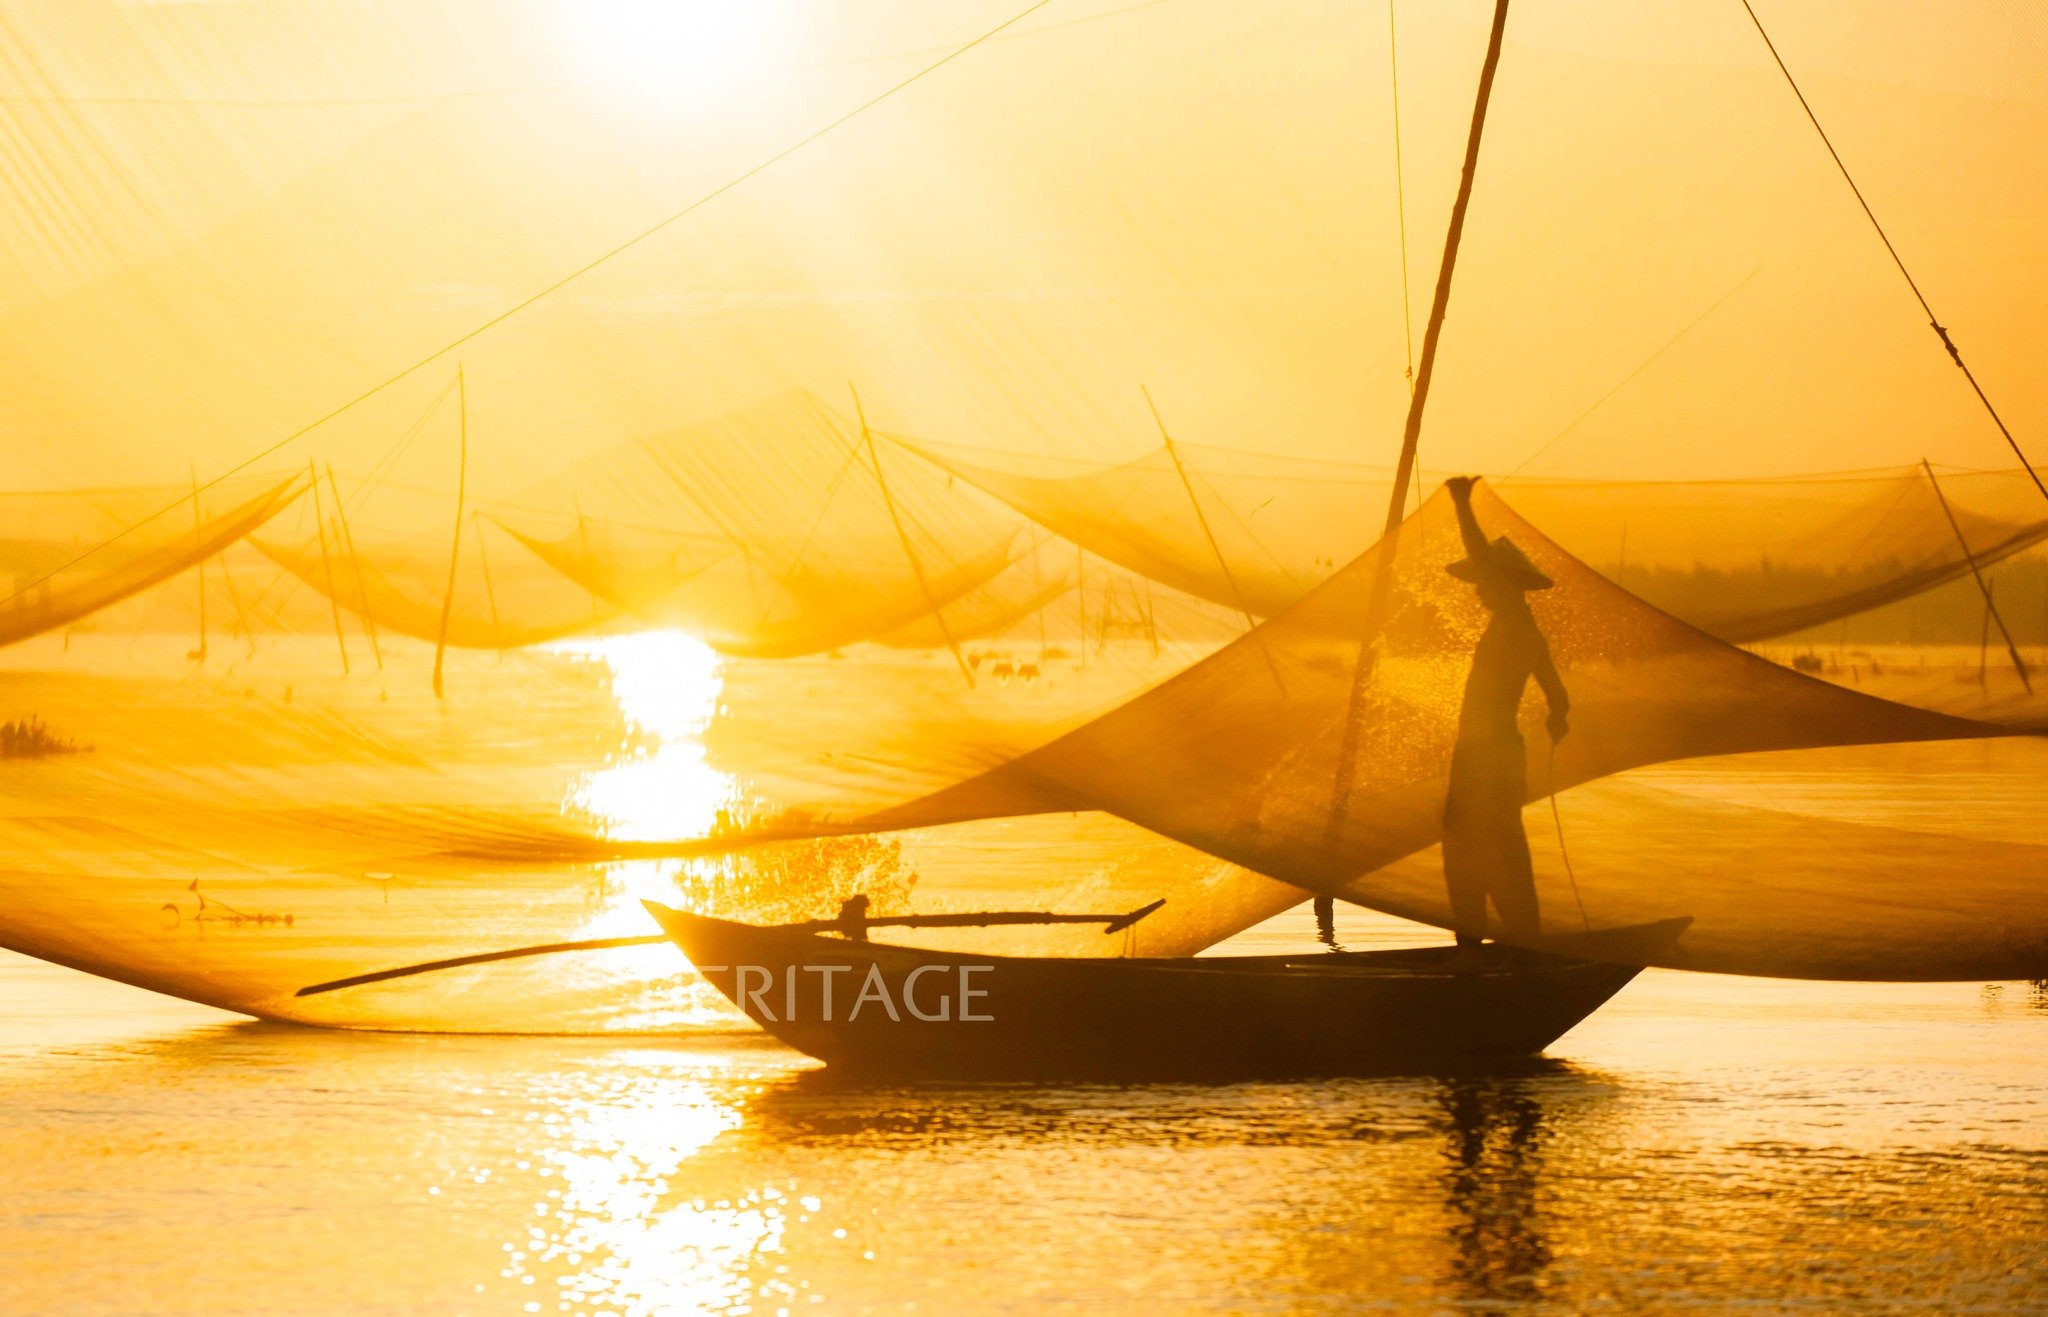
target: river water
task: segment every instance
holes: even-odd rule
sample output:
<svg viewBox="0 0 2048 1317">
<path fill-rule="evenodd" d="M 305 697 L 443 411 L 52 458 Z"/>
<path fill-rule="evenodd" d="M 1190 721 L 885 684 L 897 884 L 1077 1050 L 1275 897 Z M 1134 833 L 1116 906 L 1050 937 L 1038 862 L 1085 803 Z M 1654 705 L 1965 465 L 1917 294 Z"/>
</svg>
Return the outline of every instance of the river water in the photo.
<svg viewBox="0 0 2048 1317">
<path fill-rule="evenodd" d="M 1485 1077 L 1202 1086 L 857 1087 L 839 1084 L 804 1059 L 746 1031 L 630 1040 L 355 1033 L 261 1024 L 10 956 L 0 965 L 0 1309 L 37 1313 L 595 1313 L 1576 1311 L 1597 1310 L 2019 1311 L 2048 1309 L 2048 1002 L 2026 985 L 1839 985 L 1648 973 L 1524 1072 Z M 1262 947 L 1297 944 L 1309 930 L 1292 914 L 1238 940 Z"/>
</svg>

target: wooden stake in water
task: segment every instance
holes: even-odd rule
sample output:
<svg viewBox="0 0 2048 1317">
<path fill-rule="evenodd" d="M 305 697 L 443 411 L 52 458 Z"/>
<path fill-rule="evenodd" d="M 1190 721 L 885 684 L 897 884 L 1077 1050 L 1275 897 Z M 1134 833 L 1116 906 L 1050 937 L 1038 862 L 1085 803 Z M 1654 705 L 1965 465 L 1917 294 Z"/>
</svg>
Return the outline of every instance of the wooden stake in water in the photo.
<svg viewBox="0 0 2048 1317">
<path fill-rule="evenodd" d="M 432 674 L 432 690 L 437 699 L 444 698 L 443 669 L 448 630 L 451 618 L 457 577 L 466 491 L 467 443 L 466 381 L 462 367 L 458 365 L 459 445 L 458 483 L 449 572 L 437 630 L 435 657 Z"/>
</svg>

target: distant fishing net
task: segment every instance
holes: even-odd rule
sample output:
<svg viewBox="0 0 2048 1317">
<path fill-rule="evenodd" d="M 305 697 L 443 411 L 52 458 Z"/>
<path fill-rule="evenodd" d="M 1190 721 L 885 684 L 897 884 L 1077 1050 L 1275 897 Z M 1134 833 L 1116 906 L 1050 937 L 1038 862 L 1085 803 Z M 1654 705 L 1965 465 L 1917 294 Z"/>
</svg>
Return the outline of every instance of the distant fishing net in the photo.
<svg viewBox="0 0 2048 1317">
<path fill-rule="evenodd" d="M 1917 467 L 1801 479 L 1677 482 L 1525 480 L 1507 485 L 1518 509 L 1557 543 L 1647 601 L 1722 639 L 1742 643 L 1793 633 L 1893 603 L 2001 561 L 2048 539 L 2048 523 L 2038 491 L 2023 471 L 1938 472 Z M 1367 547 L 1364 538 L 1392 482 L 1372 469 L 1179 444 L 1178 462 L 1164 449 L 1120 465 L 1051 474 L 996 468 L 929 444 L 909 447 L 1110 562 L 1221 604 L 1266 617 L 1285 608 Z"/>
<path fill-rule="evenodd" d="M 1047 595 L 1042 571 L 1035 590 L 1020 572 L 992 590 L 1027 550 L 1017 517 L 899 452 L 867 444 L 862 433 L 808 393 L 791 393 L 747 409 L 649 439 L 620 444 L 563 472 L 525 501 L 573 502 L 574 523 L 545 531 L 515 516 L 504 518 L 530 549 L 572 580 L 648 625 L 680 625 L 727 654 L 792 658 L 912 628 L 892 643 L 915 643 L 922 625 L 937 645 L 1009 624 Z"/>
<path fill-rule="evenodd" d="M 8 644 L 69 625 L 158 584 L 218 554 L 277 515 L 304 491 L 300 480 L 257 479 L 216 487 L 205 495 L 160 488 L 93 490 L 0 494 L 0 644 Z"/>
<path fill-rule="evenodd" d="M 299 525 L 252 538 L 251 544 L 302 584 L 358 619 L 365 631 L 445 643 L 456 648 L 505 650 L 608 629 L 620 615 L 620 609 L 545 564 L 492 520 L 466 520 L 459 547 L 454 542 L 453 515 L 444 504 L 432 518 L 421 508 L 414 524 L 446 523 L 434 531 L 399 533 L 373 522 L 349 527 L 330 505 L 317 520 L 309 502 Z"/>
</svg>

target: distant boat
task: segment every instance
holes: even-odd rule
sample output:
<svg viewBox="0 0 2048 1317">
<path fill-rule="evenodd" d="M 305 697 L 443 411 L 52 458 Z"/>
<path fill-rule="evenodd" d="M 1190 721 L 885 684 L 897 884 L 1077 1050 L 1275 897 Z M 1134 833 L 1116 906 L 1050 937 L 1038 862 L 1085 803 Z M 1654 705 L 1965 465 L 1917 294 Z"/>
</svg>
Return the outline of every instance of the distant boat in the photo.
<svg viewBox="0 0 2048 1317">
<path fill-rule="evenodd" d="M 1196 958 L 1029 958 L 956 953 L 832 937 L 801 927 L 759 927 L 698 915 L 647 902 L 647 908 L 702 974 L 762 1028 L 790 1046 L 843 1071 L 907 1077 L 1157 1079 L 1269 1078 L 1425 1072 L 1501 1063 L 1536 1054 L 1612 997 L 1640 972 L 1637 967 L 1493 946 L 1475 972 L 1453 969 L 1454 947 L 1294 955 Z"/>
</svg>

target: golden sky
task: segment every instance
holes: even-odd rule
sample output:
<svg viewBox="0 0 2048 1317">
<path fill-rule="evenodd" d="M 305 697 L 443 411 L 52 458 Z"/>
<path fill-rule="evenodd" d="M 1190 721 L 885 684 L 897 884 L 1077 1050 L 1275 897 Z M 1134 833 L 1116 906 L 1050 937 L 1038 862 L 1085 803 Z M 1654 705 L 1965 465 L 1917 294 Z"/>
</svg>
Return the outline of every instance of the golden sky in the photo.
<svg viewBox="0 0 2048 1317">
<path fill-rule="evenodd" d="M 1055 0 L 1016 27 L 297 442 L 277 459 L 372 469 L 464 363 L 470 382 L 474 491 L 503 495 L 604 444 L 657 432 L 800 385 L 837 400 L 853 380 L 880 426 L 955 443 L 1069 455 L 1134 455 L 1156 442 L 1138 386 L 1148 385 L 1180 438 L 1309 456 L 1390 462 L 1407 403 L 1386 9 L 1300 0 Z M 0 480 L 13 486 L 175 479 L 216 471 L 324 415 L 1014 14 L 1022 4 L 971 0 L 894 3 L 413 0 L 352 4 L 44 0 L 0 6 L 13 59 L 0 66 L 7 214 L 0 222 L 0 405 L 11 440 Z M 1945 358 L 1734 0 L 1649 7 L 1620 0 L 1517 0 L 1423 444 L 1427 465 L 1541 473 L 1650 477 L 1739 476 L 1911 462 L 2007 465 L 2007 452 Z M 1909 263 L 2022 441 L 2048 434 L 2048 223 L 2047 16 L 2022 6 L 1762 2 L 1760 12 Z M 1410 294 L 1419 339 L 1490 5 L 1396 0 Z M 414 484 L 453 483 L 453 419 L 439 413 L 401 468 Z"/>
</svg>

